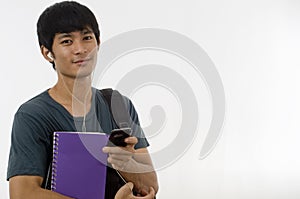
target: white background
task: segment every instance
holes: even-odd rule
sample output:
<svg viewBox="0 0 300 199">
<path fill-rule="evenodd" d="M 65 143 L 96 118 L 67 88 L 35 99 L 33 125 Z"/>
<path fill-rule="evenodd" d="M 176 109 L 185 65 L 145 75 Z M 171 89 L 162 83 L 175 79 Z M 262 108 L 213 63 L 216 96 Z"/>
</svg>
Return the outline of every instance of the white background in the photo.
<svg viewBox="0 0 300 199">
<path fill-rule="evenodd" d="M 240 0 L 213 0 L 209 1 L 199 0 L 180 1 L 176 0 L 160 0 L 144 1 L 139 0 L 117 1 L 83 0 L 82 2 L 93 10 L 100 21 L 103 41 L 123 32 L 148 27 L 172 30 L 187 36 L 199 44 L 207 53 L 215 64 L 223 81 L 226 95 L 226 119 L 221 138 L 214 151 L 204 161 L 198 158 L 211 115 L 208 108 L 209 98 L 199 79 L 199 89 L 205 91 L 201 94 L 196 94 L 198 98 L 203 97 L 203 101 L 199 101 L 199 109 L 203 108 L 199 133 L 191 146 L 180 159 L 167 167 L 158 171 L 160 187 L 158 198 L 253 199 L 293 199 L 300 198 L 300 163 L 299 152 L 300 130 L 299 125 L 300 100 L 299 87 L 300 63 L 299 59 L 300 41 L 300 3 L 296 0 L 254 0 L 250 1 Z M 0 124 L 1 130 L 0 149 L 0 198 L 8 198 L 8 183 L 6 179 L 7 162 L 10 144 L 10 132 L 14 113 L 22 103 L 53 85 L 56 80 L 56 76 L 50 65 L 40 56 L 36 33 L 36 22 L 40 13 L 54 1 L 16 1 L 12 0 L 2 3 L 0 10 L 1 30 L 1 45 L 0 49 L 1 67 L 1 105 Z M 175 135 L 166 130 L 150 140 L 153 151 L 162 149 Z M 152 100 L 141 102 L 143 90 L 132 98 L 140 114 L 142 125 L 150 121 L 146 108 L 141 105 L 145 102 L 151 104 Z M 169 116 L 166 128 L 178 128 L 178 116 Z M 179 109 L 175 107 L 176 101 L 167 96 L 174 108 L 174 113 L 180 113 Z M 198 84 L 192 83 L 193 89 L 197 88 Z M 122 61 L 128 64 L 128 59 Z M 165 111 L 170 113 L 170 107 Z"/>
</svg>

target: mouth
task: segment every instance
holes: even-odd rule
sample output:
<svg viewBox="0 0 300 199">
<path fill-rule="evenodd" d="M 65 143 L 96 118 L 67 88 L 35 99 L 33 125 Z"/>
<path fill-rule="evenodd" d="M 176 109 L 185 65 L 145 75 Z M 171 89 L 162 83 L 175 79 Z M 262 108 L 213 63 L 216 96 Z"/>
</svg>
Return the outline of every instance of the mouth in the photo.
<svg viewBox="0 0 300 199">
<path fill-rule="evenodd" d="M 78 59 L 73 61 L 72 63 L 80 65 L 84 65 L 88 63 L 88 62 L 92 60 L 91 58 L 86 58 L 82 59 Z"/>
</svg>

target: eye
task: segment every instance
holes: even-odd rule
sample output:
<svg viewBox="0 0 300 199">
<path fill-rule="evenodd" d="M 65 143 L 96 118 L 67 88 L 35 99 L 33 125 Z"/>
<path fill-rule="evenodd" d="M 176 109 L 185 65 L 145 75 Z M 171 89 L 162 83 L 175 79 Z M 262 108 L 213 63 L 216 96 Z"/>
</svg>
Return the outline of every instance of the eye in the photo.
<svg viewBox="0 0 300 199">
<path fill-rule="evenodd" d="M 89 35 L 87 36 L 86 36 L 82 39 L 87 40 L 92 40 L 93 38 L 93 37 Z"/>
<path fill-rule="evenodd" d="M 72 40 L 68 39 L 64 39 L 66 40 L 61 41 L 61 44 L 71 44 L 72 42 Z"/>
</svg>

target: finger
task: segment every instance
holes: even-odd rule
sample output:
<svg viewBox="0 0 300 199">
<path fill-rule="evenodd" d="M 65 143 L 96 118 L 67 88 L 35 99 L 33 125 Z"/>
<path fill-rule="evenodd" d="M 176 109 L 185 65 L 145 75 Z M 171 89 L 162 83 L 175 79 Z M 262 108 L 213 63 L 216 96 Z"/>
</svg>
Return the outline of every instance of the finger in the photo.
<svg viewBox="0 0 300 199">
<path fill-rule="evenodd" d="M 153 187 L 150 187 L 150 193 L 154 198 L 155 195 L 155 191 Z"/>
<path fill-rule="evenodd" d="M 140 196 L 145 196 L 145 195 L 149 194 L 149 188 L 147 187 L 143 187 L 145 188 L 142 188 L 139 190 Z"/>
<path fill-rule="evenodd" d="M 103 147 L 102 151 L 105 153 L 116 154 L 132 155 L 132 152 L 131 152 L 127 150 L 124 149 L 126 148 L 120 147 Z"/>
<path fill-rule="evenodd" d="M 138 140 L 136 137 L 131 136 L 131 137 L 126 138 L 124 141 L 129 145 L 133 145 L 137 144 Z"/>
<path fill-rule="evenodd" d="M 155 192 L 153 188 L 151 186 L 150 188 L 150 192 L 146 195 L 142 197 L 137 198 L 139 199 L 154 199 L 155 195 Z"/>
<path fill-rule="evenodd" d="M 116 194 L 115 199 L 120 199 L 129 198 L 130 195 L 132 195 L 133 183 L 129 182 L 127 183 L 120 188 Z"/>
<path fill-rule="evenodd" d="M 131 192 L 132 190 L 134 186 L 135 185 L 131 182 L 126 183 L 127 187 L 128 185 L 130 189 Z"/>
<path fill-rule="evenodd" d="M 133 199 L 154 199 L 155 195 L 155 192 L 153 188 L 151 187 L 150 186 L 150 191 L 147 195 L 143 196 L 134 196 Z"/>
<path fill-rule="evenodd" d="M 127 161 L 133 157 L 130 155 L 116 154 L 109 154 L 109 157 L 113 159 L 125 161 Z"/>
<path fill-rule="evenodd" d="M 122 161 L 114 159 L 113 159 L 109 157 L 107 160 L 112 166 L 113 168 L 117 170 L 122 171 L 126 169 L 125 167 L 127 166 L 127 162 Z"/>
</svg>

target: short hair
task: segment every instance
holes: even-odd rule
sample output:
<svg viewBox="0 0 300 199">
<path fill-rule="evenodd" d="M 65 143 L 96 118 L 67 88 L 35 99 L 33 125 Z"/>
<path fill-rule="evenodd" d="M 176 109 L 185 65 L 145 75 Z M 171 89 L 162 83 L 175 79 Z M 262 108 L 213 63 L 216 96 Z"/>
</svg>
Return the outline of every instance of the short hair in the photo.
<svg viewBox="0 0 300 199">
<path fill-rule="evenodd" d="M 39 44 L 41 46 L 45 46 L 52 53 L 52 47 L 55 34 L 60 33 L 67 33 L 75 31 L 80 31 L 86 28 L 91 28 L 91 29 L 95 35 L 98 45 L 100 42 L 99 38 L 100 34 L 99 27 L 95 16 L 91 10 L 87 7 L 77 2 L 73 1 L 63 1 L 55 4 L 45 9 L 43 13 L 40 16 L 37 23 L 37 32 Z M 55 67 L 53 62 L 53 68 Z"/>
</svg>

